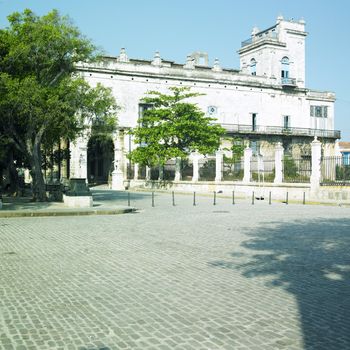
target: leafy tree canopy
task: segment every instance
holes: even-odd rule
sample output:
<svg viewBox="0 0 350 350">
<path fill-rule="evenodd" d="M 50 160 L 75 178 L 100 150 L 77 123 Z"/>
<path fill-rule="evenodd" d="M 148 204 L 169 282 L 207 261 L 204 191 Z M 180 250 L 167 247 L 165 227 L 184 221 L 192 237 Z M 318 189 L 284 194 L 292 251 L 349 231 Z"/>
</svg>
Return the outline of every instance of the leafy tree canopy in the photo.
<svg viewBox="0 0 350 350">
<path fill-rule="evenodd" d="M 215 152 L 219 148 L 220 142 L 220 137 L 226 132 L 221 126 L 212 124 L 214 119 L 206 116 L 199 108 L 196 104 L 188 102 L 189 98 L 200 96 L 200 94 L 191 92 L 189 88 L 185 87 L 182 88 L 170 87 L 170 94 L 165 94 L 155 91 L 150 91 L 142 102 L 153 107 L 145 110 L 139 121 L 139 126 L 132 131 L 136 141 L 140 146 L 131 152 L 130 157 L 133 162 L 145 165 L 152 166 L 158 164 L 163 164 L 168 160 L 175 157 L 185 158 L 192 152 L 197 151 L 203 154 L 207 154 Z"/>
<path fill-rule="evenodd" d="M 89 124 L 107 125 L 112 129 L 115 125 L 116 104 L 110 90 L 100 85 L 92 88 L 80 76 L 76 69 L 78 63 L 96 59 L 98 55 L 96 50 L 90 41 L 80 34 L 79 30 L 72 24 L 68 17 L 63 17 L 55 10 L 41 17 L 37 16 L 31 10 L 26 10 L 22 13 L 14 13 L 8 17 L 10 27 L 0 30 L 0 121 L 2 133 L 6 134 L 15 147 L 23 153 L 27 159 L 32 172 L 34 193 L 35 198 L 39 200 L 45 200 L 45 188 L 41 168 L 41 148 L 43 144 L 47 146 L 56 142 L 61 138 L 68 138 L 72 140 Z"/>
</svg>

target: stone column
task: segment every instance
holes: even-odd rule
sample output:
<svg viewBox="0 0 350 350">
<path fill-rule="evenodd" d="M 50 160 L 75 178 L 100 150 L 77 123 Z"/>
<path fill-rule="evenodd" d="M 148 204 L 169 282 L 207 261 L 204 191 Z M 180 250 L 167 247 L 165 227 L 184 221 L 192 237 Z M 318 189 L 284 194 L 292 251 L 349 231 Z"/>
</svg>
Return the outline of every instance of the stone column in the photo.
<svg viewBox="0 0 350 350">
<path fill-rule="evenodd" d="M 137 180 L 138 180 L 139 166 L 138 162 L 137 164 L 136 162 L 134 165 L 134 178 L 132 179 Z"/>
<path fill-rule="evenodd" d="M 274 183 L 282 183 L 283 181 L 283 161 L 284 149 L 281 143 L 282 142 L 277 142 L 277 144 L 275 146 L 275 174 Z"/>
<path fill-rule="evenodd" d="M 216 171 L 215 182 L 219 182 L 222 181 L 222 177 L 223 161 L 223 151 L 219 150 L 216 153 Z"/>
<path fill-rule="evenodd" d="M 70 178 L 83 178 L 87 179 L 87 152 L 88 136 L 89 135 L 85 134 L 77 138 L 76 141 L 70 144 L 71 157 L 70 160 Z"/>
<path fill-rule="evenodd" d="M 316 136 L 314 140 L 311 144 L 311 153 L 312 167 L 310 180 L 311 186 L 311 191 L 313 192 L 318 191 L 319 187 L 320 187 L 321 173 L 321 142 L 319 142 Z"/>
<path fill-rule="evenodd" d="M 114 140 L 114 169 L 112 173 L 112 189 L 115 190 L 123 190 L 125 189 L 124 184 L 124 178 L 125 180 L 124 171 L 124 135 L 124 131 L 122 130 L 118 130 L 116 134 L 116 136 Z"/>
<path fill-rule="evenodd" d="M 175 174 L 174 181 L 181 181 L 181 158 L 179 157 L 176 158 L 175 169 Z"/>
<path fill-rule="evenodd" d="M 148 180 L 148 182 L 151 178 L 151 168 L 147 166 L 146 167 L 146 171 L 145 180 Z"/>
<path fill-rule="evenodd" d="M 244 173 L 243 182 L 248 183 L 250 182 L 251 175 L 250 173 L 251 165 L 252 149 L 248 147 L 244 149 Z"/>
<path fill-rule="evenodd" d="M 196 152 L 191 155 L 193 162 L 193 171 L 192 182 L 197 182 L 199 179 L 199 164 L 200 154 L 197 152 Z"/>
</svg>

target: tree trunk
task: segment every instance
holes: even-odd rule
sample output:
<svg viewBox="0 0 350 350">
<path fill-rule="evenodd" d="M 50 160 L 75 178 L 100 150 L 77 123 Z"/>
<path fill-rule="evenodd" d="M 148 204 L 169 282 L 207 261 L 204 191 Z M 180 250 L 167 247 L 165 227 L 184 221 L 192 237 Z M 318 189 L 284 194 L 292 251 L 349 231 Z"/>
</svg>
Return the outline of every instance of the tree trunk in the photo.
<svg viewBox="0 0 350 350">
<path fill-rule="evenodd" d="M 46 191 L 46 187 L 42 171 L 41 163 L 42 159 L 41 154 L 41 140 L 42 134 L 40 131 L 36 136 L 32 147 L 27 147 L 28 152 L 30 156 L 31 173 L 33 180 L 33 200 L 42 202 L 43 201 L 47 201 Z"/>
</svg>

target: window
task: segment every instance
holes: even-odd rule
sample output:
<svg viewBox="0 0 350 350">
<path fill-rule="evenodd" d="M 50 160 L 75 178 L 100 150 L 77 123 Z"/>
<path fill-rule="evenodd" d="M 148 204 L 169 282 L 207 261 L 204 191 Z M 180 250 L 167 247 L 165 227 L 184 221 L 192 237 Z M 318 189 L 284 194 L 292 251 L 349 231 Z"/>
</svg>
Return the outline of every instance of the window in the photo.
<svg viewBox="0 0 350 350">
<path fill-rule="evenodd" d="M 283 57 L 281 61 L 282 68 L 281 71 L 281 77 L 287 79 L 289 78 L 289 58 L 287 57 Z"/>
<path fill-rule="evenodd" d="M 250 143 L 250 147 L 252 150 L 252 155 L 255 156 L 259 155 L 260 153 L 260 145 L 259 141 L 251 141 Z"/>
<path fill-rule="evenodd" d="M 250 62 L 250 67 L 251 75 L 256 75 L 256 64 L 257 64 L 255 59 L 253 57 Z"/>
<path fill-rule="evenodd" d="M 252 113 L 252 131 L 255 131 L 257 126 L 256 121 L 257 123 L 257 115 L 256 113 Z"/>
<path fill-rule="evenodd" d="M 290 127 L 290 116 L 286 115 L 287 116 L 283 116 L 283 128 L 285 129 L 289 129 Z"/>
<path fill-rule="evenodd" d="M 314 105 L 310 106 L 310 116 L 312 117 L 323 118 L 327 118 L 328 116 L 328 106 L 312 106 Z"/>
</svg>

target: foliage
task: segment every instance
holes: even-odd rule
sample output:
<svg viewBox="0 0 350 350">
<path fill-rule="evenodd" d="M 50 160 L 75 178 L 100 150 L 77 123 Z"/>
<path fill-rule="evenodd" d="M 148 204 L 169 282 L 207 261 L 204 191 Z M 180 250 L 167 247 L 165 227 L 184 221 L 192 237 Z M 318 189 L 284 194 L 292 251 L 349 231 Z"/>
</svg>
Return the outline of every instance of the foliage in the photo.
<svg viewBox="0 0 350 350">
<path fill-rule="evenodd" d="M 79 62 L 93 60 L 97 58 L 96 50 L 89 40 L 82 36 L 77 28 L 72 25 L 69 18 L 60 16 L 55 10 L 41 17 L 37 16 L 31 10 L 26 10 L 22 13 L 16 12 L 8 17 L 10 27 L 0 30 L 0 123 L 3 127 L 0 131 L 8 137 L 13 145 L 20 151 L 31 169 L 33 180 L 34 198 L 40 200 L 45 200 L 45 186 L 42 174 L 42 146 L 49 148 L 58 142 L 61 138 L 74 140 L 92 120 L 97 120 L 96 124 L 105 125 L 113 129 L 115 122 L 116 105 L 110 90 L 98 85 L 93 89 L 76 73 L 76 66 Z"/>
<path fill-rule="evenodd" d="M 211 124 L 215 119 L 208 117 L 199 109 L 197 105 L 186 101 L 187 99 L 199 96 L 201 94 L 189 92 L 189 88 L 185 88 L 170 87 L 170 94 L 165 94 L 155 91 L 148 92 L 148 96 L 143 99 L 144 103 L 153 105 L 153 108 L 146 110 L 139 120 L 139 125 L 132 133 L 135 138 L 135 143 L 140 144 L 129 156 L 133 162 L 150 166 L 158 164 L 165 164 L 167 160 L 176 157 L 186 158 L 192 152 L 197 151 L 202 154 L 206 154 L 211 153 L 218 149 L 220 142 L 220 137 L 224 134 L 225 130 L 220 126 Z"/>
<path fill-rule="evenodd" d="M 240 161 L 244 154 L 244 146 L 243 141 L 241 138 L 233 137 L 234 138 L 226 139 L 226 140 L 230 141 L 232 144 L 230 148 L 224 148 L 225 151 L 229 151 L 233 153 L 231 157 L 224 155 L 224 163 L 233 164 Z"/>
<path fill-rule="evenodd" d="M 284 155 L 284 160 L 283 158 L 284 166 L 284 178 L 296 178 L 298 175 L 298 168 L 294 160 L 290 157 L 286 155 Z"/>
<path fill-rule="evenodd" d="M 344 180 L 349 181 L 350 179 L 350 167 L 349 165 L 345 165 L 339 166 L 341 165 L 336 165 L 336 180 L 341 180 L 346 181 Z"/>
</svg>

